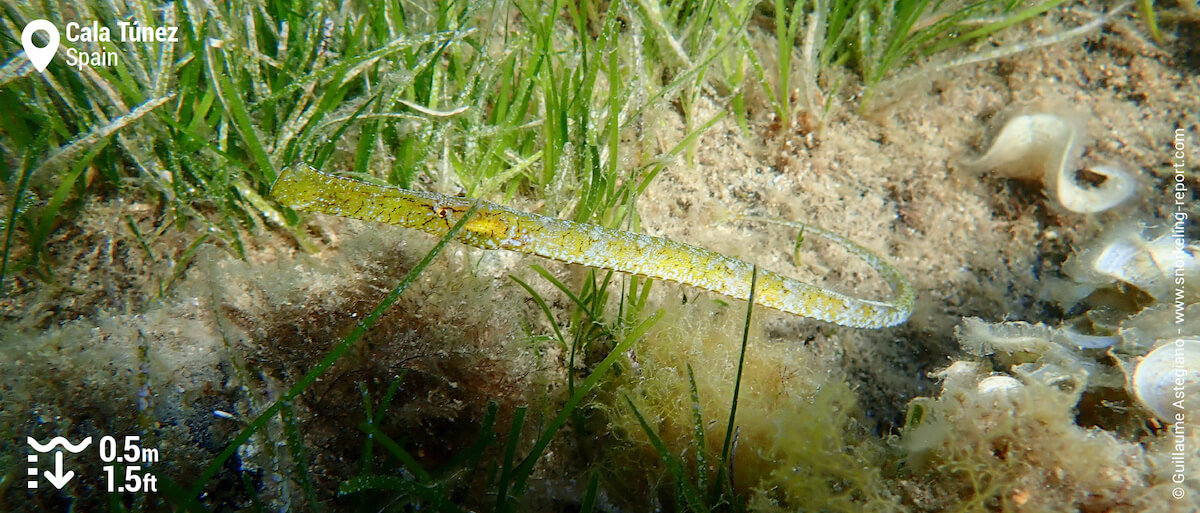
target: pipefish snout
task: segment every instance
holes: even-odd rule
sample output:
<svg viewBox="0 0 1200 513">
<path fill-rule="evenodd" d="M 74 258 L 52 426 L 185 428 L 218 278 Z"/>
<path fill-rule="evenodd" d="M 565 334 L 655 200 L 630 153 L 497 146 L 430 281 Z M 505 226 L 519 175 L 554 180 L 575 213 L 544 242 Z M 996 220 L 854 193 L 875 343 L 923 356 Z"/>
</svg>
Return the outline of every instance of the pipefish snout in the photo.
<svg viewBox="0 0 1200 513">
<path fill-rule="evenodd" d="M 752 264 L 709 250 L 667 239 L 513 210 L 490 202 L 376 185 L 324 173 L 302 163 L 284 169 L 270 189 L 271 195 L 290 208 L 412 228 L 441 237 L 478 201 L 478 208 L 456 237 L 460 242 L 483 249 L 505 249 L 561 261 L 677 282 L 743 300 L 750 298 Z M 862 299 L 789 278 L 768 270 L 759 270 L 754 299 L 758 305 L 851 327 L 878 328 L 900 325 L 911 315 L 915 296 L 911 284 L 898 270 L 865 248 L 826 230 L 784 220 L 742 217 L 746 219 L 775 223 L 818 234 L 840 245 L 878 271 L 892 289 L 893 297 L 889 302 Z"/>
</svg>

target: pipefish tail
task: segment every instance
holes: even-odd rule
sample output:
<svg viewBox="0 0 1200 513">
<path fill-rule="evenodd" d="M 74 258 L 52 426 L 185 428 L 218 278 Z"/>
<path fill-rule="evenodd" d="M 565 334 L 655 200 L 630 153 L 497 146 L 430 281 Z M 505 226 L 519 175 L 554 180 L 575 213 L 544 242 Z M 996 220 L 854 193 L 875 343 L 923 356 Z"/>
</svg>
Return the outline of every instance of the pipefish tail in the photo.
<svg viewBox="0 0 1200 513">
<path fill-rule="evenodd" d="M 484 249 L 504 249 L 566 262 L 677 282 L 743 300 L 749 299 L 753 266 L 747 262 L 695 246 L 661 238 L 517 211 L 490 202 L 376 185 L 327 174 L 301 163 L 284 169 L 270 189 L 272 197 L 294 209 L 391 224 L 423 231 L 435 236 L 442 236 L 478 201 L 479 208 L 455 238 L 462 243 Z M 915 297 L 911 284 L 899 271 L 863 247 L 823 229 L 775 219 L 743 218 L 786 225 L 823 236 L 842 246 L 874 268 L 892 288 L 893 299 L 886 302 L 863 299 L 809 284 L 760 268 L 754 298 L 757 305 L 850 327 L 877 328 L 899 325 L 910 317 Z"/>
</svg>

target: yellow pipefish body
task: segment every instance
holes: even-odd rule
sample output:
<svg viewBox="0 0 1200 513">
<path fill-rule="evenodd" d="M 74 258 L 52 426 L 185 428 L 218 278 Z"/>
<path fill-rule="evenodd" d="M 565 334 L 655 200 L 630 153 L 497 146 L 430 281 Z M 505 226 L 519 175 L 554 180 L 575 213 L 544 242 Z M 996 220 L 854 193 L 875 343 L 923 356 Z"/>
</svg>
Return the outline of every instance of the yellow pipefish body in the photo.
<svg viewBox="0 0 1200 513">
<path fill-rule="evenodd" d="M 505 249 L 566 262 L 673 281 L 743 300 L 749 299 L 752 264 L 728 256 L 672 240 L 513 210 L 480 200 L 478 209 L 456 237 L 460 242 L 483 249 Z M 302 163 L 284 170 L 270 189 L 273 197 L 290 208 L 414 228 L 441 237 L 468 211 L 474 200 L 371 184 L 323 173 Z M 759 270 L 755 292 L 756 304 L 849 327 L 878 328 L 901 324 L 910 316 L 915 298 L 910 283 L 901 273 L 868 250 L 840 236 L 818 228 L 780 220 L 760 219 L 790 226 L 821 235 L 841 245 L 876 269 L 892 288 L 895 298 L 890 303 L 861 299 L 799 281 L 767 270 Z"/>
</svg>

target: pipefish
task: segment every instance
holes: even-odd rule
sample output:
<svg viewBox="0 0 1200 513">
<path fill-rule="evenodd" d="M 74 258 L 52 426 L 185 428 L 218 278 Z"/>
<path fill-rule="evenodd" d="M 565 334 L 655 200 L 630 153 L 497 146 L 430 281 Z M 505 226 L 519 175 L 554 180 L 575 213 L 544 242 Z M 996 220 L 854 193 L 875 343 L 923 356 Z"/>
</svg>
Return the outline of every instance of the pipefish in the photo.
<svg viewBox="0 0 1200 513">
<path fill-rule="evenodd" d="M 296 210 L 309 211 L 407 227 L 443 237 L 477 201 L 478 208 L 455 238 L 464 244 L 488 250 L 505 249 L 565 262 L 677 282 L 742 300 L 750 298 L 752 264 L 716 252 L 672 240 L 513 210 L 485 201 L 377 185 L 328 174 L 301 163 L 283 170 L 269 191 L 278 201 Z M 818 234 L 845 248 L 875 269 L 891 287 L 893 298 L 889 302 L 862 299 L 796 280 L 768 270 L 759 270 L 754 298 L 757 305 L 850 327 L 879 328 L 902 324 L 911 314 L 915 296 L 910 282 L 899 271 L 867 249 L 827 230 L 790 221 L 744 216 L 740 219 L 770 222 Z"/>
</svg>

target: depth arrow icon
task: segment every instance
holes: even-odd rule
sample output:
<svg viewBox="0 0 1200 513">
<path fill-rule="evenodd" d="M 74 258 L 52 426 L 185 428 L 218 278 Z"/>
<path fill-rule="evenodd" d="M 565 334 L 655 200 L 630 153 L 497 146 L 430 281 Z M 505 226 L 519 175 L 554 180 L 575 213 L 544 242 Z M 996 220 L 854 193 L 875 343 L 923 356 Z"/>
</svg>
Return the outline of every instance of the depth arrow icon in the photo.
<svg viewBox="0 0 1200 513">
<path fill-rule="evenodd" d="M 72 471 L 63 472 L 63 451 L 55 451 L 55 469 L 54 473 L 47 471 L 43 472 L 45 477 L 56 489 L 60 489 L 64 486 L 74 477 L 75 473 Z"/>
</svg>

